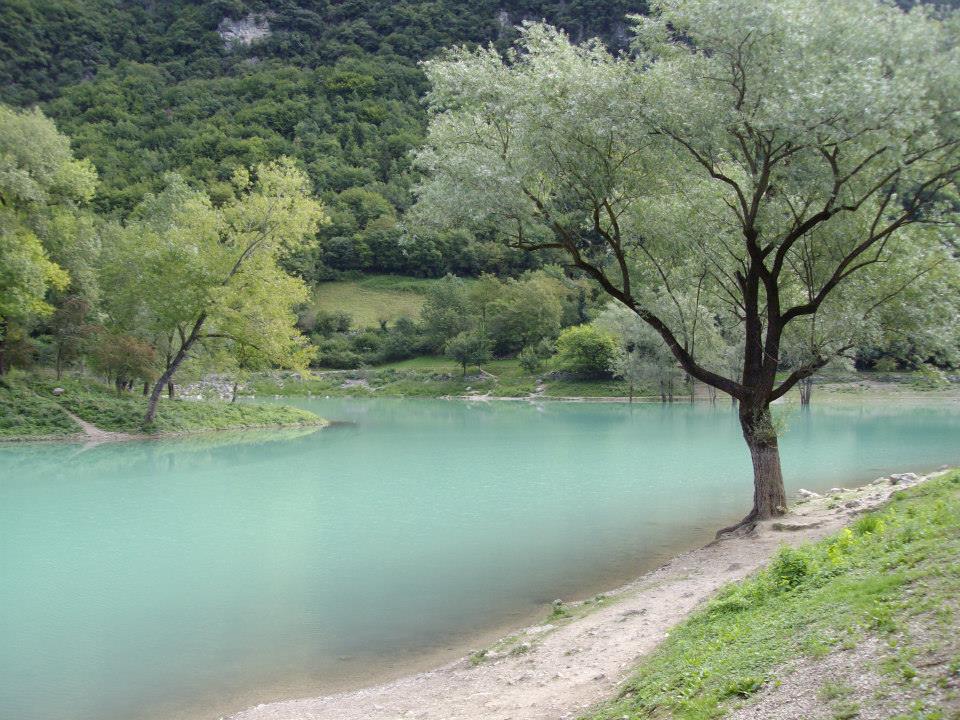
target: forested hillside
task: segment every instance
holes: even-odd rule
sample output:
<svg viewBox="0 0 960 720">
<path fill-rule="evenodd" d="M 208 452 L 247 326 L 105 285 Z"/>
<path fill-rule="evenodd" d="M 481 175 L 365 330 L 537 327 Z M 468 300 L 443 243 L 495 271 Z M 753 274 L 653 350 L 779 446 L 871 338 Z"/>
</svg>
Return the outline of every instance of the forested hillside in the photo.
<svg viewBox="0 0 960 720">
<path fill-rule="evenodd" d="M 229 195 L 232 171 L 284 155 L 300 160 L 332 216 L 316 244 L 298 257 L 295 269 L 310 282 L 328 278 L 338 271 L 374 271 L 426 276 L 488 272 L 511 275 L 529 266 L 531 259 L 463 233 L 421 237 L 402 253 L 403 235 L 395 220 L 411 203 L 409 153 L 422 140 L 426 117 L 420 100 L 427 86 L 417 62 L 452 44 L 494 42 L 505 49 L 516 37 L 516 25 L 525 19 L 546 19 L 567 29 L 575 40 L 597 35 L 615 47 L 627 43 L 625 14 L 643 9 L 642 0 L 556 2 L 543 0 L 394 2 L 388 0 L 333 2 L 325 1 L 174 0 L 160 3 L 126 0 L 12 0 L 0 12 L 0 102 L 23 106 L 38 103 L 72 141 L 76 155 L 91 159 L 101 175 L 95 205 L 100 212 L 126 214 L 147 192 L 159 189 L 166 170 L 203 184 L 215 202 Z"/>
<path fill-rule="evenodd" d="M 426 62 L 455 46 L 492 48 L 517 60 L 529 54 L 520 25 L 546 19 L 579 47 L 598 37 L 598 62 L 630 63 L 639 58 L 630 14 L 648 12 L 646 0 L 433 0 L 397 2 L 386 0 L 10 0 L 0 5 L 0 264 L 11 271 L 0 278 L 0 375 L 6 365 L 92 368 L 125 388 L 142 379 L 154 384 L 154 400 L 183 359 L 193 360 L 193 375 L 226 368 L 243 373 L 277 366 L 353 368 L 445 353 L 465 369 L 492 358 L 515 359 L 531 377 L 543 369 L 595 379 L 618 376 L 668 397 L 685 377 L 659 338 L 634 317 L 621 317 L 586 271 L 553 242 L 526 253 L 488 213 L 455 219 L 476 198 L 465 196 L 443 216 L 417 221 L 411 212 L 428 126 Z M 957 366 L 955 263 L 917 261 L 890 276 L 913 279 L 889 289 L 900 301 L 875 312 L 845 356 L 862 368 L 941 371 Z M 695 323 L 697 351 L 737 373 L 743 344 L 711 306 Z M 597 213 L 574 208 L 572 217 L 588 218 L 581 242 L 592 253 L 604 248 Z M 781 357 L 781 370 L 797 364 L 811 349 L 809 337 Z M 565 106 L 571 93 L 551 101 L 546 80 L 531 99 Z M 276 213 L 282 206 L 306 208 L 301 219 Z M 626 103 L 627 118 L 614 127 L 636 125 L 638 114 Z M 676 48 L 691 51 L 690 39 L 681 36 Z M 701 286 L 685 277 L 680 292 Z M 611 108 L 604 95 L 600 116 Z"/>
</svg>

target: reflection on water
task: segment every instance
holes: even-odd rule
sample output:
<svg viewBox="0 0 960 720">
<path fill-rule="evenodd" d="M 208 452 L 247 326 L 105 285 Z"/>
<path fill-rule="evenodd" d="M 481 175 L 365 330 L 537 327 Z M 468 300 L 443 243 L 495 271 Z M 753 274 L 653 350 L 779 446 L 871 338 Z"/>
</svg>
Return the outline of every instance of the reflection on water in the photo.
<svg viewBox="0 0 960 720">
<path fill-rule="evenodd" d="M 628 579 L 681 548 L 706 540 L 714 528 L 742 514 L 750 499 L 749 462 L 730 406 L 485 403 L 349 399 L 299 402 L 327 417 L 354 423 L 320 431 L 253 433 L 100 445 L 42 444 L 0 447 L 0 718 L 101 720 L 217 716 L 247 703 L 318 692 L 428 653 L 463 651 L 463 643 L 490 628 L 526 620 L 556 597 L 583 596 Z M 790 488 L 822 489 L 896 470 L 923 469 L 960 461 L 960 413 L 954 404 L 937 407 L 845 406 L 784 410 L 784 470 Z"/>
</svg>

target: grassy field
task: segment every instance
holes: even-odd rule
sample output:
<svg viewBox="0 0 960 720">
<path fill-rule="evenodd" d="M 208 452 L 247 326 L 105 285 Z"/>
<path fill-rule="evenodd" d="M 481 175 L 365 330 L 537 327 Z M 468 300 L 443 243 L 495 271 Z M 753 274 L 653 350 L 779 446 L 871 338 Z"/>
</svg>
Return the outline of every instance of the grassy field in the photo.
<svg viewBox="0 0 960 720">
<path fill-rule="evenodd" d="M 617 700 L 585 717 L 589 720 L 656 719 L 713 720 L 748 705 L 761 690 L 775 692 L 783 684 L 797 685 L 792 675 L 807 668 L 814 685 L 807 691 L 821 703 L 817 718 L 850 719 L 870 711 L 867 716 L 911 720 L 949 720 L 960 718 L 960 640 L 958 634 L 960 583 L 960 472 L 956 471 L 895 495 L 886 509 L 859 517 L 849 529 L 818 543 L 795 549 L 782 549 L 765 570 L 742 582 L 730 585 L 700 611 L 672 631 L 666 641 L 642 663 Z M 850 678 L 816 670 L 827 662 L 849 670 Z M 875 675 L 879 678 L 866 690 L 854 683 Z M 867 661 L 862 648 L 875 648 Z"/>
<path fill-rule="evenodd" d="M 402 317 L 417 320 L 424 301 L 424 294 L 431 284 L 436 283 L 436 279 L 421 279 L 397 276 L 370 276 L 357 280 L 323 282 L 316 288 L 311 306 L 316 310 L 330 313 L 345 312 L 351 316 L 355 328 L 377 327 L 382 319 L 391 323 Z"/>
<path fill-rule="evenodd" d="M 79 432 L 80 428 L 70 419 L 65 410 L 103 430 L 136 433 L 175 433 L 267 427 L 292 427 L 322 424 L 323 420 L 309 411 L 278 405 L 233 404 L 217 401 L 161 400 L 155 423 L 145 428 L 143 422 L 147 399 L 135 393 L 118 396 L 113 389 L 96 381 L 64 378 L 60 380 L 32 377 L 11 382 L 0 387 L 0 439 L 25 439 L 63 436 Z M 65 388 L 64 394 L 56 398 L 51 394 L 54 387 Z"/>
</svg>

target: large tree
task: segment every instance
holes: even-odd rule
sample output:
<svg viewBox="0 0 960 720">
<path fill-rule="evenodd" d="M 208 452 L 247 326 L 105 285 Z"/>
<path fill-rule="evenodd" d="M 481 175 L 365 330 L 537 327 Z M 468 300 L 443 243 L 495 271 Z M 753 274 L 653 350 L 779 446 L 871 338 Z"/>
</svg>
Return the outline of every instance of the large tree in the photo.
<svg viewBox="0 0 960 720">
<path fill-rule="evenodd" d="M 922 6 L 908 13 L 878 0 L 654 0 L 649 17 L 635 19 L 636 38 L 632 54 L 612 56 L 598 42 L 575 47 L 564 34 L 540 24 L 526 26 L 518 48 L 504 57 L 492 49 L 454 49 L 425 66 L 431 83 L 429 136 L 417 162 L 430 175 L 419 191 L 419 218 L 440 224 L 491 224 L 520 249 L 558 251 L 658 333 L 687 374 L 734 397 L 754 468 L 754 504 L 743 525 L 784 513 L 787 503 L 770 405 L 850 344 L 842 332 L 815 345 L 803 363 L 780 376 L 782 344 L 809 317 L 842 314 L 850 325 L 871 308 L 849 304 L 864 294 L 847 292 L 854 282 L 888 279 L 910 252 L 909 267 L 941 261 L 935 243 L 918 249 L 917 224 L 952 222 L 941 192 L 957 181 L 960 158 L 960 60 L 956 18 L 940 19 Z M 742 372 L 734 374 L 699 357 L 691 340 L 693 320 L 702 314 L 681 301 L 699 283 L 697 298 L 743 346 Z"/>
<path fill-rule="evenodd" d="M 322 205 L 310 195 L 307 179 L 289 160 L 283 159 L 234 174 L 234 196 L 217 208 L 204 193 L 190 188 L 179 176 L 168 176 L 166 188 L 160 194 L 148 196 L 117 236 L 105 258 L 103 286 L 111 288 L 109 304 L 112 325 L 149 338 L 166 351 L 166 359 L 151 392 L 144 423 L 152 423 L 160 396 L 178 370 L 201 343 L 222 341 L 249 347 L 276 364 L 295 367 L 304 365 L 309 357 L 306 339 L 296 330 L 293 308 L 308 298 L 303 282 L 284 273 L 277 263 L 280 257 L 313 236 L 324 217 Z"/>
<path fill-rule="evenodd" d="M 24 325 L 53 311 L 48 295 L 52 289 L 63 290 L 70 284 L 70 275 L 51 256 L 51 249 L 61 256 L 69 257 L 78 235 L 72 222 L 76 206 L 92 199 L 97 177 L 90 162 L 74 159 L 68 138 L 58 132 L 54 124 L 38 110 L 18 111 L 0 104 L 0 375 L 6 370 L 6 345 L 14 324 Z"/>
</svg>

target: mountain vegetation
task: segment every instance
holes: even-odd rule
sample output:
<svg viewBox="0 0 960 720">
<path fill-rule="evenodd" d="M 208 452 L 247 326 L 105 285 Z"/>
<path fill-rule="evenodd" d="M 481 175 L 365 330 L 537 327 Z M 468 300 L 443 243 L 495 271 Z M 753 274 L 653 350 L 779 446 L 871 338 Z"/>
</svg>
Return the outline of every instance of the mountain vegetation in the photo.
<svg viewBox="0 0 960 720">
<path fill-rule="evenodd" d="M 510 0 L 495 3 L 242 0 L 11 0 L 0 9 L 0 374 L 11 366 L 94 372 L 123 392 L 145 387 L 154 407 L 164 388 L 173 396 L 177 380 L 220 370 L 239 379 L 269 367 L 351 369 L 444 354 L 466 369 L 513 357 L 532 388 L 537 376 L 605 382 L 670 399 L 721 376 L 744 388 L 743 372 L 758 363 L 730 321 L 736 257 L 707 272 L 726 233 L 724 179 L 701 177 L 681 139 L 704 157 L 720 148 L 737 171 L 715 164 L 714 171 L 747 190 L 750 158 L 731 134 L 729 92 L 665 73 L 656 93 L 629 77 L 633 69 L 656 60 L 689 75 L 705 61 L 696 44 L 726 49 L 743 31 L 724 13 L 707 19 L 693 2 Z M 819 312 L 789 317 L 761 371 L 784 382 L 765 392 L 767 401 L 796 382 L 809 400 L 812 371 L 821 364 L 922 372 L 936 378 L 959 363 L 957 269 L 948 259 L 952 231 L 944 224 L 911 228 L 894 273 L 879 264 L 823 300 L 813 293 L 836 258 L 802 256 L 814 236 L 839 253 L 862 228 L 842 213 L 783 252 L 784 295 Z M 865 182 L 946 132 L 928 126 L 933 88 L 945 98 L 954 93 L 952 27 L 933 9 L 907 16 L 893 6 L 863 1 L 862 45 L 833 47 L 814 11 L 781 17 L 773 35 L 744 45 L 744 63 L 784 43 L 797 51 L 788 75 L 756 77 L 745 94 L 761 103 L 748 119 L 755 129 L 776 127 L 798 147 L 813 148 L 796 124 L 806 117 L 828 118 L 842 98 L 848 107 L 837 127 L 864 110 L 881 114 L 901 102 L 896 138 L 925 127 L 895 154 L 884 152 L 844 185 Z M 518 189 L 467 151 L 462 167 L 494 172 L 464 195 L 431 152 L 441 145 L 441 111 L 463 112 L 482 88 L 450 86 L 471 77 L 442 72 L 471 57 L 490 62 L 483 83 L 505 81 L 483 100 L 494 112 L 526 113 L 528 122 L 510 150 L 530 154 L 529 172 L 545 173 L 540 191 L 562 226 L 580 232 L 578 212 L 592 217 L 568 171 L 583 169 L 592 190 L 603 173 L 597 159 L 569 142 L 590 137 L 615 141 L 623 177 L 648 206 L 620 228 L 626 239 L 642 216 L 654 263 L 635 276 L 629 296 L 654 304 L 689 359 L 678 359 L 659 331 L 623 312 L 628 306 L 560 243 L 543 242 L 543 221 L 523 226 L 523 243 L 503 217 L 490 217 L 491 202 Z M 776 162 L 758 204 L 734 223 L 769 233 L 792 203 L 825 199 L 816 159 L 797 149 Z M 888 31 L 899 39 L 883 45 L 887 64 L 910 60 L 933 68 L 894 74 L 856 92 L 837 83 L 875 79 L 845 74 L 844 63 L 877 51 L 869 44 Z M 941 222 L 951 188 L 922 186 L 887 203 Z M 586 244 L 601 273 L 618 272 L 616 251 L 597 260 L 610 230 L 604 211 Z M 743 0 L 744 28 L 770 22 L 766 2 Z M 927 156 L 864 201 L 875 210 L 888 189 L 934 161 Z M 826 39 L 814 54 L 790 39 L 804 28 Z M 655 127 L 679 136 L 670 143 L 647 143 L 642 134 Z M 866 152 L 884 143 L 876 133 L 850 141 Z M 683 195 L 665 191 L 685 178 L 695 181 Z M 674 19 L 686 28 L 680 36 L 662 32 Z M 869 298 L 897 299 L 862 312 Z M 660 187 L 649 186 L 655 151 Z M 837 327 L 857 328 L 856 336 L 840 339 Z M 755 413 L 762 423 L 766 401 L 758 396 Z M 519 68 L 538 68 L 517 85 Z"/>
</svg>

